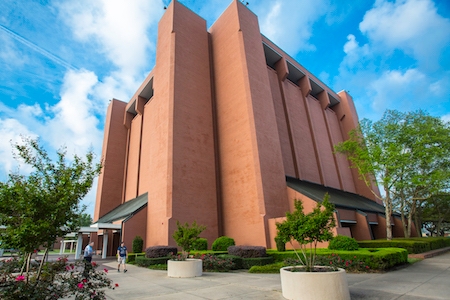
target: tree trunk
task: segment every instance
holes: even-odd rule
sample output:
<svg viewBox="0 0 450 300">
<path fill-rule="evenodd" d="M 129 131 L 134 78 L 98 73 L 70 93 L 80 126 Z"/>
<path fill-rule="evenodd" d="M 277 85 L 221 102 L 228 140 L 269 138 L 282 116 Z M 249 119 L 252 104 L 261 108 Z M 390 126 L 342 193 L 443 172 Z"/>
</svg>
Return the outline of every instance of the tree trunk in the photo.
<svg viewBox="0 0 450 300">
<path fill-rule="evenodd" d="M 388 240 L 392 240 L 392 232 L 391 221 L 392 205 L 390 196 L 390 192 L 389 187 L 385 186 L 384 185 L 385 195 L 384 200 L 383 200 L 385 207 L 386 227 L 386 239 Z"/>
<path fill-rule="evenodd" d="M 412 215 L 410 215 L 412 214 L 408 215 L 408 219 L 407 230 L 405 237 L 406 238 L 410 238 L 411 236 L 412 219 Z"/>
<path fill-rule="evenodd" d="M 405 237 L 407 236 L 408 232 L 407 220 L 406 221 L 404 210 L 404 205 L 402 205 L 401 208 L 401 217 L 403 232 Z"/>
<path fill-rule="evenodd" d="M 414 222 L 416 230 L 417 233 L 419 237 L 422 237 L 422 224 L 419 217 L 418 211 L 416 211 L 416 214 L 414 216 Z"/>
<path fill-rule="evenodd" d="M 413 199 L 412 202 L 410 209 L 410 212 L 408 216 L 408 220 L 407 235 L 405 235 L 406 238 L 410 238 L 411 237 L 411 233 L 412 221 L 414 214 L 415 216 L 416 210 L 417 200 Z"/>
</svg>

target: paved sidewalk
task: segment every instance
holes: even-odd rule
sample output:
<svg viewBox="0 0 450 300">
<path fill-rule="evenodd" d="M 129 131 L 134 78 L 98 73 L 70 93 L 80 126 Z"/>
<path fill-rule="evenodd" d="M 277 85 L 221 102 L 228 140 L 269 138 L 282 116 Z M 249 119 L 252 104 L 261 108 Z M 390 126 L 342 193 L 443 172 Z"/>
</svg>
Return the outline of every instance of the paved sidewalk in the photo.
<svg viewBox="0 0 450 300">
<path fill-rule="evenodd" d="M 192 300 L 203 299 L 282 299 L 280 278 L 279 274 L 253 274 L 245 272 L 215 273 L 206 271 L 201 277 L 191 278 L 169 278 L 166 271 L 149 270 L 131 265 L 127 265 L 128 273 L 117 272 L 117 261 L 102 261 L 96 260 L 109 269 L 108 273 L 111 279 L 120 286 L 116 289 L 107 291 L 107 299 L 163 299 L 167 300 L 176 299 Z M 425 259 L 410 266 L 386 273 L 364 274 L 347 274 L 348 282 L 352 300 L 390 300 L 396 299 L 403 300 L 450 299 L 450 252 Z"/>
</svg>

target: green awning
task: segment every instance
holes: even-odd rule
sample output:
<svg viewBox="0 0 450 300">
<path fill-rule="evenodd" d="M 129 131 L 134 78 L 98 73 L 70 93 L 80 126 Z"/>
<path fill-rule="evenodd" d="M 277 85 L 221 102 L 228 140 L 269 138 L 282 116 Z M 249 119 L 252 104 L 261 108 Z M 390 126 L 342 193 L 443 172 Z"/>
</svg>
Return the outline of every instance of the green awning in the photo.
<svg viewBox="0 0 450 300">
<path fill-rule="evenodd" d="M 325 186 L 309 182 L 286 176 L 287 186 L 319 203 L 322 201 L 325 194 L 328 193 L 330 197 L 329 201 L 334 204 L 336 208 L 359 210 L 366 212 L 379 213 L 384 214 L 385 212 L 384 206 L 379 204 L 374 201 L 362 196 L 356 194 Z"/>
<path fill-rule="evenodd" d="M 148 192 L 139 196 L 120 205 L 109 212 L 100 218 L 94 223 L 110 223 L 127 218 L 131 216 L 147 206 L 148 200 Z"/>
</svg>

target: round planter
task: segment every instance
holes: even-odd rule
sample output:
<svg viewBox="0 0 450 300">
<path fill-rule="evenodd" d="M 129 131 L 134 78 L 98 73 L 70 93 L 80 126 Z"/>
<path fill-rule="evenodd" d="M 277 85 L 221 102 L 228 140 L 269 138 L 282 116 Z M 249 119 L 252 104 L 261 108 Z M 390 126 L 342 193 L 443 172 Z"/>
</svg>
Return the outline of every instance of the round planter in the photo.
<svg viewBox="0 0 450 300">
<path fill-rule="evenodd" d="M 187 259 L 183 261 L 167 260 L 167 266 L 168 276 L 171 277 L 183 278 L 194 277 L 202 276 L 202 259 Z"/>
<path fill-rule="evenodd" d="M 292 272 L 288 270 L 295 267 L 285 267 L 280 269 L 282 292 L 284 298 L 292 300 L 341 300 L 350 300 L 350 295 L 348 286 L 347 277 L 345 270 L 340 268 L 336 271 L 322 272 Z"/>
</svg>

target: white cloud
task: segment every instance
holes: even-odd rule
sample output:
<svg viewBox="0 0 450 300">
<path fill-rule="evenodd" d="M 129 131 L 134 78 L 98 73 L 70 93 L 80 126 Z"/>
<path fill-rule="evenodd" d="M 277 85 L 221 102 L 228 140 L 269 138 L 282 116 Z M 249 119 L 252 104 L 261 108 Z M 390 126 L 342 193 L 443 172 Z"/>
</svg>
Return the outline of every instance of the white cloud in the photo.
<svg viewBox="0 0 450 300">
<path fill-rule="evenodd" d="M 446 19 L 439 15 L 435 6 L 431 0 L 397 0 L 394 2 L 383 0 L 377 0 L 373 8 L 367 12 L 359 26 L 361 32 L 367 35 L 373 45 L 386 48 L 385 51 L 391 51 L 396 49 L 400 49 L 417 60 L 420 64 L 422 68 L 427 68 L 434 69 L 438 67 L 439 58 L 442 53 L 444 48 L 450 44 L 450 20 Z"/>
<path fill-rule="evenodd" d="M 13 156 L 13 150 L 12 145 L 21 142 L 21 136 L 25 136 L 35 138 L 37 137 L 35 133 L 31 132 L 27 127 L 22 124 L 18 120 L 10 118 L 0 119 L 0 135 L 2 138 L 2 143 L 0 143 L 0 165 L 2 168 L 0 171 L 0 181 L 6 180 L 7 175 L 12 171 L 16 171 L 19 165 L 18 161 L 15 160 Z M 21 166 L 21 171 L 29 172 L 30 170 L 25 166 Z"/>
<path fill-rule="evenodd" d="M 427 89 L 429 86 L 426 81 L 426 76 L 416 69 L 409 69 L 404 72 L 396 70 L 388 71 L 384 73 L 376 80 L 370 83 L 368 89 L 368 93 L 372 99 L 372 106 L 374 110 L 380 113 L 384 112 L 387 108 L 401 110 L 411 111 L 420 105 L 422 98 L 416 97 L 417 93 L 420 91 L 427 93 Z"/>
<path fill-rule="evenodd" d="M 67 71 L 60 95 L 61 99 L 51 110 L 55 117 L 47 122 L 48 130 L 46 137 L 54 148 L 58 148 L 63 142 L 67 146 L 69 153 L 84 153 L 88 151 L 91 146 L 98 150 L 101 144 L 102 135 L 98 127 L 99 120 L 95 117 L 92 98 L 93 87 L 97 84 L 97 76 L 92 72 L 84 70 L 78 71 Z"/>
<path fill-rule="evenodd" d="M 360 46 L 354 34 L 349 34 L 347 37 L 347 42 L 343 45 L 343 50 L 346 55 L 340 65 L 340 69 L 341 75 L 345 74 L 347 75 L 354 72 L 365 69 L 368 61 L 370 61 L 373 57 L 373 53 L 371 50 L 369 45 L 367 44 Z"/>
<path fill-rule="evenodd" d="M 256 14 L 258 15 L 261 29 L 260 31 L 289 54 L 293 56 L 301 50 L 315 50 L 315 46 L 309 43 L 309 40 L 312 35 L 312 27 L 315 22 L 326 13 L 326 0 L 311 1 L 307 0 L 278 0 L 274 1 L 266 1 L 260 4 L 256 9 Z"/>
<path fill-rule="evenodd" d="M 379 118 L 386 109 L 396 109 L 402 111 L 409 111 L 421 108 L 437 115 L 447 106 L 450 82 L 450 73 L 440 63 L 440 56 L 450 49 L 450 30 L 443 30 L 450 27 L 450 20 L 438 15 L 436 8 L 430 0 L 399 0 L 393 1 L 377 0 L 372 8 L 366 12 L 359 26 L 360 31 L 364 35 L 361 39 L 367 38 L 367 42 L 361 45 L 357 39 L 356 34 L 349 34 L 343 48 L 345 55 L 341 62 L 339 69 L 339 75 L 334 78 L 336 89 L 350 89 L 354 99 L 360 117 L 371 118 Z"/>
<path fill-rule="evenodd" d="M 450 114 L 447 114 L 441 117 L 441 119 L 445 122 L 446 122 L 450 123 Z"/>
<path fill-rule="evenodd" d="M 65 2 L 59 7 L 63 18 L 72 29 L 72 31 L 77 39 L 86 43 L 94 43 L 100 47 L 100 51 L 104 53 L 112 63 L 118 67 L 121 71 L 135 76 L 145 63 L 148 58 L 148 51 L 149 47 L 154 47 L 154 41 L 150 42 L 147 30 L 151 25 L 155 25 L 162 13 L 162 1 L 158 0 L 137 0 L 132 2 L 121 0 L 107 0 L 91 1 L 85 0 L 83 1 L 75 1 Z"/>
<path fill-rule="evenodd" d="M 349 54 L 359 47 L 358 42 L 356 42 L 356 39 L 354 35 L 353 34 L 349 34 L 347 37 L 348 40 L 346 44 L 345 44 L 343 49 L 346 54 Z"/>
</svg>

